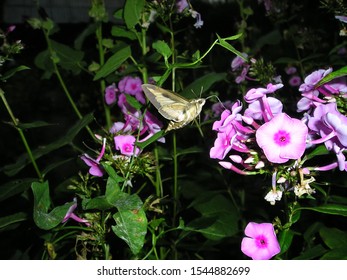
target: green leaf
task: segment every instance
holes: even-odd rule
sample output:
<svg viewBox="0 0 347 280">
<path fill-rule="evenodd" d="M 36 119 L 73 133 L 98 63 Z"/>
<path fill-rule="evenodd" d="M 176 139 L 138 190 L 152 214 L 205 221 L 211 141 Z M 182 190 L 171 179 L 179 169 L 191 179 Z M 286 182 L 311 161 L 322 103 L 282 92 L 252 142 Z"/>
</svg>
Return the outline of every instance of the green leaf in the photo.
<svg viewBox="0 0 347 280">
<path fill-rule="evenodd" d="M 177 157 L 184 155 L 190 154 L 201 153 L 203 152 L 203 149 L 197 146 L 192 146 L 194 147 L 190 147 L 185 149 L 178 149 L 177 153 Z"/>
<path fill-rule="evenodd" d="M 138 195 L 136 194 L 129 195 L 129 194 L 122 192 L 119 195 L 118 199 L 113 202 L 113 203 L 117 208 L 120 211 L 131 210 L 133 211 L 141 209 L 143 203 Z"/>
<path fill-rule="evenodd" d="M 131 195 L 127 193 L 121 191 L 120 186 L 119 188 L 118 180 L 116 180 L 111 177 L 109 177 L 107 181 L 105 195 L 100 196 L 90 199 L 83 199 L 82 204 L 83 209 L 87 210 L 94 209 L 105 210 L 116 207 L 118 211 L 135 210 L 139 210 L 143 204 L 139 196 L 135 194 Z"/>
<path fill-rule="evenodd" d="M 18 194 L 22 193 L 28 189 L 29 189 L 32 183 L 38 180 L 34 178 L 25 178 L 27 179 L 22 179 L 11 181 L 7 183 L 0 186 L 0 202 Z"/>
<path fill-rule="evenodd" d="M 44 79 L 49 79 L 55 71 L 54 65 L 51 59 L 50 54 L 48 50 L 46 50 L 41 52 L 35 57 L 35 58 L 34 62 L 36 66 L 37 67 L 42 70 L 44 71 L 44 73 L 42 77 Z"/>
<path fill-rule="evenodd" d="M 74 74 L 79 74 L 81 71 L 80 65 L 84 56 L 84 52 L 79 50 L 76 50 L 64 44 L 59 43 L 53 40 L 49 40 L 51 41 L 51 45 L 56 54 L 59 58 L 59 63 L 58 63 L 63 69 L 71 71 Z"/>
<path fill-rule="evenodd" d="M 334 215 L 347 216 L 347 206 L 343 205 L 329 204 L 326 205 L 314 207 L 301 207 L 297 209 L 309 210 L 318 212 L 326 214 Z"/>
<path fill-rule="evenodd" d="M 118 175 L 114 169 L 113 168 L 113 167 L 106 163 L 103 162 L 101 163 L 103 167 L 109 176 L 112 177 L 113 180 L 115 180 L 115 182 L 120 183 L 120 182 L 124 182 L 124 178 Z"/>
<path fill-rule="evenodd" d="M 322 85 L 331 81 L 334 79 L 345 76 L 347 75 L 347 66 L 345 66 L 336 71 L 334 71 L 325 76 L 315 87 L 316 88 L 317 88 Z"/>
<path fill-rule="evenodd" d="M 87 210 L 96 209 L 104 211 L 110 209 L 114 207 L 107 199 L 106 196 L 98 196 L 91 199 L 83 199 L 81 205 L 82 205 L 82 209 Z"/>
<path fill-rule="evenodd" d="M 222 38 L 218 36 L 218 35 L 217 33 L 217 37 L 221 40 L 225 41 L 236 40 L 240 38 L 240 36 L 241 38 L 243 34 L 241 33 L 234 35 L 228 37 Z"/>
<path fill-rule="evenodd" d="M 112 36 L 116 37 L 125 38 L 132 40 L 135 40 L 137 37 L 135 32 L 131 30 L 127 30 L 125 27 L 121 26 L 112 26 L 111 32 Z"/>
<path fill-rule="evenodd" d="M 128 245 L 134 255 L 138 254 L 141 250 L 144 244 L 147 231 L 147 219 L 145 213 L 142 208 L 138 210 L 130 210 L 120 211 L 114 214 L 113 217 L 116 222 L 116 225 L 112 227 L 113 232 L 120 238 L 124 240 Z"/>
<path fill-rule="evenodd" d="M 342 247 L 342 245 L 340 248 L 336 248 L 329 251 L 323 255 L 320 259 L 323 260 L 347 260 L 347 256 L 346 254 L 347 250 L 347 246 Z"/>
<path fill-rule="evenodd" d="M 300 256 L 293 258 L 293 260 L 310 260 L 315 259 L 321 256 L 328 251 L 327 250 L 326 248 L 325 248 L 320 244 L 315 246 L 311 248 L 310 248 L 303 252 Z"/>
<path fill-rule="evenodd" d="M 42 127 L 56 125 L 54 124 L 48 123 L 44 121 L 33 121 L 35 122 L 25 123 L 19 123 L 18 127 L 22 129 L 26 129 L 37 128 Z"/>
<path fill-rule="evenodd" d="M 322 227 L 319 232 L 321 237 L 326 245 L 331 249 L 336 249 L 342 247 L 347 247 L 347 233 L 343 231 L 336 228 L 334 228 Z"/>
<path fill-rule="evenodd" d="M 93 115 L 88 113 L 84 118 L 80 120 L 66 132 L 64 136 L 56 141 L 49 144 L 45 146 L 42 146 L 33 150 L 32 152 L 35 159 L 38 159 L 43 156 L 51 152 L 71 143 L 78 133 L 93 120 Z M 31 163 L 26 153 L 22 154 L 14 164 L 7 165 L 1 169 L 8 176 L 14 176 L 19 172 L 26 166 Z"/>
<path fill-rule="evenodd" d="M 325 155 L 329 153 L 330 152 L 326 149 L 325 145 L 320 145 L 311 152 L 305 157 L 308 159 L 310 159 L 316 156 Z"/>
<path fill-rule="evenodd" d="M 185 227 L 185 230 L 193 230 L 201 233 L 207 238 L 211 240 L 219 240 L 223 238 L 228 237 L 235 235 L 238 231 L 238 221 L 239 217 L 237 211 L 230 201 L 222 195 L 218 194 L 213 195 L 209 192 L 205 192 L 197 197 L 197 199 L 191 204 L 197 211 L 201 213 L 201 217 L 194 220 Z"/>
<path fill-rule="evenodd" d="M 156 141 L 165 135 L 165 131 L 164 130 L 160 130 L 160 131 L 156 133 L 151 137 L 145 141 L 143 142 L 137 142 L 136 145 L 137 146 L 141 149 L 143 149 L 152 143 Z"/>
<path fill-rule="evenodd" d="M 19 223 L 28 219 L 28 214 L 24 212 L 20 212 L 13 214 L 3 217 L 0 218 L 0 232 L 4 230 L 5 230 L 6 227 Z"/>
<path fill-rule="evenodd" d="M 281 232 L 278 239 L 280 246 L 281 250 L 281 254 L 285 253 L 290 247 L 291 246 L 294 235 L 294 232 L 291 230 L 285 230 Z"/>
<path fill-rule="evenodd" d="M 323 226 L 324 228 L 324 224 L 323 223 L 319 221 L 320 222 L 315 222 L 308 226 L 303 235 L 305 242 L 309 245 L 316 239 L 316 235 Z"/>
<path fill-rule="evenodd" d="M 107 181 L 106 187 L 105 196 L 108 202 L 112 205 L 116 205 L 117 201 L 117 200 L 121 199 L 123 192 L 122 194 L 121 190 L 118 183 L 119 183 L 117 180 L 111 177 L 109 177 Z M 124 193 L 125 195 L 129 196 L 129 194 Z"/>
<path fill-rule="evenodd" d="M 183 229 L 185 230 L 199 232 L 208 239 L 217 241 L 223 238 L 232 236 L 236 234 L 237 232 L 235 227 L 235 223 L 233 218 L 226 214 L 220 214 L 219 216 L 211 217 L 204 217 L 198 218 L 194 220 L 185 227 Z"/>
<path fill-rule="evenodd" d="M 139 110 L 142 108 L 142 104 L 134 97 L 128 94 L 125 94 L 126 101 L 131 105 L 134 109 Z"/>
<path fill-rule="evenodd" d="M 153 42 L 152 46 L 153 48 L 154 49 L 165 58 L 166 61 L 172 54 L 172 52 L 170 48 L 166 42 L 162 40 L 158 40 L 158 41 Z"/>
<path fill-rule="evenodd" d="M 61 206 L 55 207 L 52 211 L 48 213 L 50 206 L 51 202 L 49 192 L 49 186 L 47 181 L 43 182 L 44 183 L 38 182 L 34 182 L 31 187 L 33 192 L 34 198 L 34 207 L 33 216 L 35 224 L 40 228 L 45 230 L 49 230 L 61 223 L 66 214 L 68 210 L 73 204 L 73 202 L 65 204 Z"/>
<path fill-rule="evenodd" d="M 131 53 L 131 51 L 130 46 L 126 46 L 118 51 L 112 55 L 100 69 L 96 74 L 93 80 L 95 80 L 94 81 L 107 76 L 113 72 L 120 67 L 123 63 L 125 61 L 130 57 Z"/>
<path fill-rule="evenodd" d="M 22 65 L 20 66 L 19 66 L 10 70 L 9 70 L 6 72 L 1 76 L 0 77 L 1 81 L 5 81 L 12 77 L 14 75 L 18 72 L 25 70 L 29 70 L 30 68 L 26 66 Z"/>
<path fill-rule="evenodd" d="M 201 94 L 209 90 L 210 87 L 215 83 L 224 80 L 226 77 L 226 73 L 221 73 L 211 72 L 197 79 L 189 85 L 185 87 L 181 94 L 183 96 L 187 98 L 197 98 L 196 94 Z"/>
<path fill-rule="evenodd" d="M 145 2 L 144 0 L 128 0 L 125 2 L 124 11 L 124 15 L 123 15 L 127 28 L 130 29 L 134 28 L 137 23 L 139 23 L 139 22 Z"/>
<path fill-rule="evenodd" d="M 234 40 L 240 37 L 242 34 L 237 35 L 226 38 L 221 38 L 217 33 L 218 41 L 219 45 L 225 48 L 231 52 L 247 61 L 247 60 L 243 55 L 242 53 L 235 49 L 232 45 L 227 42 L 227 40 Z"/>
</svg>

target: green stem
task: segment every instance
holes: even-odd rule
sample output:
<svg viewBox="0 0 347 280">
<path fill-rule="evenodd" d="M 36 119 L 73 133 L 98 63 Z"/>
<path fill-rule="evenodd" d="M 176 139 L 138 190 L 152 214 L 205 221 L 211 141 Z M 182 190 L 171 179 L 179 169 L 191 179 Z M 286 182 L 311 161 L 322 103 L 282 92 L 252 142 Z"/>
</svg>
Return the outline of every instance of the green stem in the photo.
<svg viewBox="0 0 347 280">
<path fill-rule="evenodd" d="M 178 162 L 177 151 L 176 134 L 174 131 L 172 135 L 173 145 L 173 166 L 174 170 L 173 179 L 173 195 L 174 199 L 173 212 L 173 225 L 174 227 L 176 223 L 177 211 L 177 206 L 179 197 L 178 188 Z"/>
<path fill-rule="evenodd" d="M 78 117 L 80 119 L 84 118 L 83 117 L 76 105 L 60 73 L 57 63 L 54 58 L 55 56 L 56 58 L 56 54 L 51 44 L 50 38 L 49 37 L 47 31 L 44 30 L 44 33 L 51 59 L 54 68 L 54 72 L 56 75 L 61 86 L 75 113 Z M 86 129 L 93 139 L 94 135 L 92 131 L 87 124 Z"/>
<path fill-rule="evenodd" d="M 24 133 L 22 129 L 18 126 L 19 124 L 18 120 L 15 117 L 6 99 L 4 91 L 0 88 L 0 96 L 10 116 L 15 127 L 18 131 L 21 139 L 23 143 L 31 162 L 32 162 L 34 168 L 40 181 L 42 182 L 44 179 L 44 178 L 37 164 L 30 147 L 27 141 Z"/>
<path fill-rule="evenodd" d="M 99 59 L 99 63 L 101 68 L 104 64 L 105 62 L 105 56 L 104 49 L 102 43 L 103 36 L 102 33 L 102 25 L 100 22 L 96 31 L 96 36 L 98 45 Z M 111 126 L 111 118 L 110 109 L 105 102 L 104 94 L 106 88 L 106 84 L 104 79 L 100 79 L 100 87 L 102 102 L 104 108 L 106 123 L 108 130 Z"/>
<path fill-rule="evenodd" d="M 176 221 L 178 209 L 177 208 L 179 196 L 178 185 L 178 163 L 177 150 L 176 135 L 175 130 L 172 134 L 173 146 L 173 166 L 174 170 L 173 179 L 173 196 L 174 200 L 173 209 L 173 222 L 172 220 L 173 228 L 176 224 Z M 175 40 L 172 22 L 170 16 L 170 21 L 169 21 L 171 33 L 171 49 L 172 53 L 171 60 L 172 65 L 175 65 L 176 61 L 175 50 Z M 175 76 L 176 70 L 174 67 L 172 70 L 171 76 L 172 80 L 172 90 L 175 91 L 176 75 Z"/>
<path fill-rule="evenodd" d="M 161 198 L 164 196 L 163 189 L 163 187 L 161 175 L 159 163 L 159 155 L 157 145 L 154 149 L 154 153 L 156 161 L 156 180 L 155 185 L 156 191 L 156 195 Z"/>
</svg>

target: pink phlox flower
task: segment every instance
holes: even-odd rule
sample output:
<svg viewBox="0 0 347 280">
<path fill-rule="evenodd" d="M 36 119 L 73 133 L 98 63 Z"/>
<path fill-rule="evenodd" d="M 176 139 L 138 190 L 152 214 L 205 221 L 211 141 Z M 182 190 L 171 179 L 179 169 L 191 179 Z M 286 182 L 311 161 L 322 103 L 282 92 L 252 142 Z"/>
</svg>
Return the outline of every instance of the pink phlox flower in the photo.
<svg viewBox="0 0 347 280">
<path fill-rule="evenodd" d="M 138 77 L 136 77 L 126 76 L 119 81 L 118 86 L 120 92 L 124 93 L 129 94 L 135 97 L 140 103 L 145 104 L 146 100 L 141 88 L 142 82 L 142 80 Z"/>
<path fill-rule="evenodd" d="M 132 128 L 129 122 L 127 125 L 123 122 L 115 122 L 110 129 L 110 133 L 113 134 L 115 134 L 119 132 L 125 133 L 133 131 L 132 130 Z"/>
<path fill-rule="evenodd" d="M 90 226 L 89 220 L 83 219 L 79 217 L 75 214 L 73 213 L 77 207 L 77 200 L 75 197 L 73 200 L 74 204 L 69 208 L 65 216 L 62 221 L 62 223 L 64 223 L 68 221 L 70 219 L 72 219 L 76 221 L 81 223 L 85 223 L 86 226 Z"/>
<path fill-rule="evenodd" d="M 313 113 L 313 116 L 309 119 L 308 124 L 309 128 L 316 133 L 322 137 L 320 139 L 312 140 L 311 143 L 316 144 L 322 143 L 324 142 L 328 150 L 331 150 L 333 148 L 333 144 L 336 143 L 340 148 L 347 147 L 347 117 L 342 114 L 337 110 L 336 103 L 330 103 L 328 104 L 324 104 L 316 108 Z"/>
<path fill-rule="evenodd" d="M 234 125 L 229 125 L 222 131 L 217 133 L 217 137 L 214 143 L 214 145 L 210 150 L 210 158 L 220 159 L 224 159 L 225 157 L 231 149 L 243 153 L 247 153 L 251 150 L 244 144 L 249 137 L 246 135 L 241 133 L 236 130 Z"/>
<path fill-rule="evenodd" d="M 210 158 L 217 159 L 224 159 L 225 157 L 232 148 L 232 146 L 231 142 L 233 137 L 236 137 L 236 131 L 233 126 L 228 126 L 226 129 L 221 132 L 217 133 L 217 137 L 214 143 L 214 145 L 210 150 Z"/>
<path fill-rule="evenodd" d="M 313 90 L 302 94 L 303 97 L 297 102 L 297 111 L 300 112 L 309 111 L 312 109 L 317 107 L 321 104 L 327 103 L 326 102 L 326 100 L 324 100 L 318 97 L 319 93 L 318 90 Z"/>
<path fill-rule="evenodd" d="M 84 162 L 86 165 L 90 167 L 89 171 L 89 175 L 90 174 L 94 176 L 101 177 L 103 176 L 103 172 L 99 165 L 99 163 L 88 155 L 89 154 L 85 154 L 80 157 Z"/>
<path fill-rule="evenodd" d="M 299 159 L 303 154 L 306 148 L 306 141 L 308 133 L 308 128 L 304 123 L 297 119 L 291 118 L 286 113 L 281 113 L 276 116 L 266 123 L 261 126 L 256 132 L 256 141 L 259 146 L 263 150 L 266 157 L 270 162 L 277 163 L 282 163 L 286 162 L 290 159 Z"/>
<path fill-rule="evenodd" d="M 275 233 L 273 225 L 270 223 L 259 223 L 251 222 L 246 225 L 245 232 L 246 237 L 243 238 L 241 244 L 241 251 L 246 255 L 250 257 L 254 260 L 268 260 L 277 254 L 280 253 L 281 249 Z"/>
<path fill-rule="evenodd" d="M 248 91 L 244 97 L 244 99 L 247 103 L 251 103 L 257 100 L 261 99 L 267 95 L 265 94 L 273 93 L 277 90 L 283 87 L 283 84 L 274 84 L 276 85 L 269 83 L 271 84 L 268 84 L 266 89 L 264 88 L 253 88 Z"/>
<path fill-rule="evenodd" d="M 338 167 L 340 171 L 347 171 L 347 163 L 346 158 L 343 152 L 345 151 L 345 148 L 341 148 L 335 143 L 334 143 L 332 148 L 336 154 L 337 159 L 338 160 L 334 162 L 324 166 L 315 167 L 313 168 L 309 168 L 318 171 L 328 171 L 334 169 Z"/>
<path fill-rule="evenodd" d="M 140 121 L 142 117 L 142 113 L 131 106 L 126 101 L 124 94 L 119 95 L 118 106 L 119 104 L 125 120 L 124 128 L 127 132 L 130 125 L 132 131 L 138 130 L 136 129 L 142 130 L 143 128 L 142 122 Z"/>
<path fill-rule="evenodd" d="M 218 132 L 214 145 L 210 150 L 210 157 L 213 158 L 223 159 L 231 149 L 241 152 L 245 153 L 249 152 L 248 147 L 244 144 L 249 137 L 249 135 L 254 133 L 254 130 L 249 127 L 242 124 L 242 117 L 239 113 L 242 109 L 242 104 L 238 99 L 233 105 L 231 111 L 227 110 L 224 110 L 219 121 L 215 121 L 213 125 L 212 129 Z"/>
<path fill-rule="evenodd" d="M 240 56 L 236 56 L 232 61 L 231 63 L 231 67 L 232 71 L 235 71 L 239 69 L 245 65 L 246 65 L 247 62 L 242 58 Z M 248 54 L 244 53 L 242 53 L 243 57 L 248 58 Z"/>
<path fill-rule="evenodd" d="M 238 85 L 239 84 L 245 80 L 246 80 L 248 72 L 250 68 L 250 66 L 246 60 L 239 56 L 237 56 L 232 60 L 231 65 L 231 70 L 234 72 L 240 73 L 238 74 L 240 75 L 236 76 L 235 81 Z M 248 58 L 248 56 L 246 53 L 242 53 L 242 54 L 244 58 Z"/>
<path fill-rule="evenodd" d="M 127 156 L 131 156 L 135 155 L 135 156 L 139 155 L 140 151 L 141 150 L 137 147 L 135 147 L 135 143 L 136 139 L 134 136 L 130 135 L 118 135 L 114 137 L 114 139 L 116 150 L 119 150 L 121 154 Z"/>
<path fill-rule="evenodd" d="M 134 112 L 130 112 L 124 116 L 125 118 L 125 127 L 130 126 L 132 131 L 140 130 L 141 131 L 143 129 L 143 125 L 141 121 L 140 122 L 141 116 L 141 112 L 135 110 Z"/>
<path fill-rule="evenodd" d="M 285 71 L 287 75 L 292 75 L 296 73 L 297 73 L 297 68 L 293 66 L 288 66 L 290 67 L 286 67 L 285 70 Z"/>
<path fill-rule="evenodd" d="M 343 16 L 337 15 L 335 17 L 336 20 L 337 18 L 340 22 L 347 23 L 347 16 Z"/>
<path fill-rule="evenodd" d="M 258 173 L 250 171 L 244 170 L 242 170 L 230 162 L 224 161 L 219 161 L 219 164 L 224 168 L 232 171 L 238 174 L 243 175 L 254 175 Z"/>
<path fill-rule="evenodd" d="M 332 72 L 332 68 L 328 68 L 327 70 L 323 69 L 320 69 L 313 72 L 304 79 L 304 83 L 299 87 L 299 91 L 303 92 L 307 92 L 315 89 L 316 84 L 324 77 L 330 73 Z"/>
<path fill-rule="evenodd" d="M 105 101 L 107 105 L 111 105 L 116 102 L 116 94 L 118 91 L 118 90 L 115 85 L 116 84 L 109 85 L 111 86 L 106 87 L 105 92 Z"/>
<path fill-rule="evenodd" d="M 301 83 L 302 81 L 300 76 L 296 75 L 295 75 L 291 77 L 288 82 L 289 82 L 289 85 L 293 87 L 298 87 Z"/>
<path fill-rule="evenodd" d="M 347 147 L 347 117 L 340 113 L 336 114 L 332 113 L 327 113 L 325 117 L 324 118 L 325 123 L 330 127 L 331 127 L 334 132 L 335 135 L 338 139 L 341 144 L 345 147 Z"/>
<path fill-rule="evenodd" d="M 256 101 L 259 101 L 263 109 L 262 112 L 264 122 L 269 120 L 273 117 L 273 113 L 269 104 L 269 102 L 266 95 L 270 93 L 274 93 L 277 90 L 283 87 L 283 84 L 276 84 L 276 85 L 269 83 L 271 84 L 268 84 L 266 89 L 264 88 L 253 88 L 248 91 L 244 97 L 244 100 L 248 103 L 252 103 Z"/>
<path fill-rule="evenodd" d="M 336 154 L 338 166 L 340 171 L 345 171 L 346 169 L 346 158 L 343 152 L 345 151 L 345 148 L 341 148 L 337 145 L 334 142 L 333 149 Z"/>
<path fill-rule="evenodd" d="M 239 113 L 242 109 L 242 104 L 238 99 L 231 107 L 231 111 L 227 109 L 223 111 L 221 115 L 221 119 L 219 121 L 215 121 L 212 127 L 213 130 L 221 132 L 222 131 L 232 122 L 235 121 L 241 121 L 242 119 L 240 114 Z"/>
<path fill-rule="evenodd" d="M 144 138 L 142 138 L 142 139 L 138 141 L 141 142 L 145 141 L 161 130 L 163 127 L 163 125 L 161 121 L 159 120 L 152 114 L 148 111 L 147 110 L 144 116 L 144 127 L 141 132 L 140 134 L 142 134 L 146 132 L 148 132 L 148 135 Z M 163 143 L 165 143 L 165 139 L 163 136 L 156 141 Z"/>
<path fill-rule="evenodd" d="M 246 80 L 248 72 L 250 68 L 250 66 L 249 65 L 245 65 L 242 69 L 242 70 L 239 76 L 236 77 L 235 80 L 236 83 L 239 84 L 244 81 Z"/>
<path fill-rule="evenodd" d="M 142 82 L 140 78 L 138 77 L 125 76 L 125 77 L 120 80 L 118 84 L 118 86 L 119 90 L 123 93 L 127 93 L 135 96 L 137 93 L 142 92 L 142 87 L 141 89 Z"/>
<path fill-rule="evenodd" d="M 284 86 L 283 85 L 282 83 L 274 84 L 270 83 L 267 85 L 267 89 L 268 93 L 273 93 Z"/>
<path fill-rule="evenodd" d="M 231 115 L 231 111 L 227 109 L 228 110 L 224 110 L 221 115 L 221 119 L 217 121 L 214 122 L 212 128 L 212 130 L 219 131 L 221 127 L 222 128 L 224 127 L 224 123 L 227 117 Z"/>
<path fill-rule="evenodd" d="M 120 109 L 121 107 L 123 114 L 124 112 L 124 106 L 125 108 L 125 109 L 129 107 L 130 107 L 130 106 L 127 101 L 126 99 L 126 95 L 123 93 L 121 93 L 118 98 L 118 100 L 117 104 Z"/>
<path fill-rule="evenodd" d="M 95 160 L 87 154 L 82 155 L 80 158 L 84 161 L 86 165 L 90 167 L 89 171 L 89 175 L 90 174 L 94 176 L 101 177 L 103 176 L 103 172 L 101 167 L 100 166 L 100 161 L 102 158 L 105 152 L 106 144 L 106 138 L 103 138 L 103 143 L 101 151 L 96 160 Z"/>
<path fill-rule="evenodd" d="M 187 0 L 180 0 L 176 2 L 176 6 L 177 10 L 178 13 L 182 13 L 185 9 L 189 7 Z"/>
<path fill-rule="evenodd" d="M 322 93 L 327 96 L 329 96 L 339 94 L 343 95 L 347 93 L 347 90 L 346 77 L 340 77 L 333 80 L 328 83 L 324 84 L 323 86 L 319 88 L 321 93 Z"/>
<path fill-rule="evenodd" d="M 211 106 L 212 114 L 215 117 L 220 116 L 223 112 L 225 109 L 232 110 L 233 103 L 230 101 L 226 101 L 221 103 L 219 102 L 215 103 Z"/>
<path fill-rule="evenodd" d="M 253 118 L 253 119 L 257 120 L 261 120 L 263 119 L 264 109 L 261 102 L 257 100 L 247 106 L 249 107 L 244 111 L 244 116 Z M 281 101 L 273 97 L 268 97 L 267 99 L 271 111 L 274 116 L 280 114 L 278 113 L 282 113 L 283 105 Z M 270 117 L 269 115 L 268 118 Z"/>
</svg>

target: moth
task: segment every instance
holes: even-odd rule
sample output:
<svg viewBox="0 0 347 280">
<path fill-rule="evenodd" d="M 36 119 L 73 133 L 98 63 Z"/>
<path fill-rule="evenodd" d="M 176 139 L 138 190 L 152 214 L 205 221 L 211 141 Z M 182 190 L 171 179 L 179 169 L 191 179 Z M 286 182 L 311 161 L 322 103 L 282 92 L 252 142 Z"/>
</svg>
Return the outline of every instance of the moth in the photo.
<svg viewBox="0 0 347 280">
<path fill-rule="evenodd" d="M 167 128 L 164 132 L 181 128 L 190 123 L 199 115 L 207 99 L 202 98 L 194 99 L 189 100 L 177 94 L 154 85 L 150 84 L 143 84 L 142 88 L 146 96 L 149 100 L 156 108 L 162 116 L 170 121 Z"/>
</svg>

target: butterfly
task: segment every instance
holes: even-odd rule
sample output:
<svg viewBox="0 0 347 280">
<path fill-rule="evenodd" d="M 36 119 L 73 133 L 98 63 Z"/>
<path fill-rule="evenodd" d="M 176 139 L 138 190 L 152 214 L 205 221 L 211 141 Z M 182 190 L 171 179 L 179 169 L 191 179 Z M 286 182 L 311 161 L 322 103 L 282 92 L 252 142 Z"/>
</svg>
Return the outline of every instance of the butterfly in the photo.
<svg viewBox="0 0 347 280">
<path fill-rule="evenodd" d="M 207 99 L 202 98 L 194 99 L 189 100 L 175 93 L 151 84 L 143 84 L 142 88 L 146 96 L 149 100 L 156 108 L 162 116 L 170 121 L 167 128 L 164 132 L 181 128 L 190 123 L 199 115 Z"/>
</svg>

